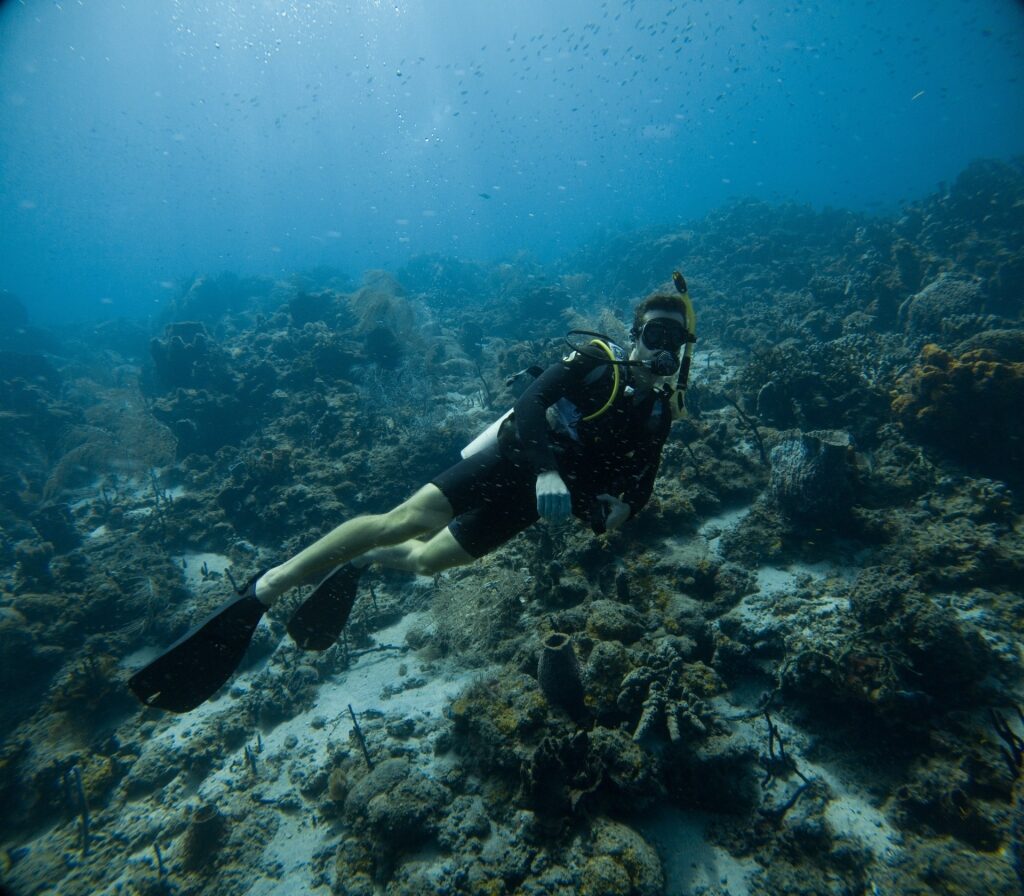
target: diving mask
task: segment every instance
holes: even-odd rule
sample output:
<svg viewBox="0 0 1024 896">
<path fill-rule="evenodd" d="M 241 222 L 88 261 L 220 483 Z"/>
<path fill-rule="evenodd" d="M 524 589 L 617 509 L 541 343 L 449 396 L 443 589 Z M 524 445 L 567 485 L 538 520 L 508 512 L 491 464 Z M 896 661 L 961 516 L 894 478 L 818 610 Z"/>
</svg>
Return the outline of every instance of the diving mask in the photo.
<svg viewBox="0 0 1024 896">
<path fill-rule="evenodd" d="M 687 340 L 686 330 L 682 323 L 672 318 L 662 317 L 656 317 L 647 321 L 640 330 L 639 337 L 643 345 L 650 351 L 667 351 L 676 356 Z"/>
</svg>

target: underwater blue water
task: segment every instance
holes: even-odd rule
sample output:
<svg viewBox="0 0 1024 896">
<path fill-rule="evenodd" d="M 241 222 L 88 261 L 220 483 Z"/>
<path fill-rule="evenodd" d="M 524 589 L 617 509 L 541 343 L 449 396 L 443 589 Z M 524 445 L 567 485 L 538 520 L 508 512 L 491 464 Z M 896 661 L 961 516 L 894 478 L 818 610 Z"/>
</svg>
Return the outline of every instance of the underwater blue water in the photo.
<svg viewBox="0 0 1024 896">
<path fill-rule="evenodd" d="M 323 265 L 357 277 L 368 267 L 394 268 L 424 252 L 485 261 L 526 255 L 545 263 L 605 233 L 697 220 L 732 198 L 747 196 L 884 213 L 936 189 L 978 156 L 1004 158 L 1024 152 L 1023 4 L 1009 0 L 904 0 L 900 2 L 655 2 L 408 0 L 332 2 L 23 2 L 0 6 L 0 285 L 25 301 L 34 322 L 148 315 L 177 293 L 183 280 L 203 271 L 281 276 Z"/>
</svg>

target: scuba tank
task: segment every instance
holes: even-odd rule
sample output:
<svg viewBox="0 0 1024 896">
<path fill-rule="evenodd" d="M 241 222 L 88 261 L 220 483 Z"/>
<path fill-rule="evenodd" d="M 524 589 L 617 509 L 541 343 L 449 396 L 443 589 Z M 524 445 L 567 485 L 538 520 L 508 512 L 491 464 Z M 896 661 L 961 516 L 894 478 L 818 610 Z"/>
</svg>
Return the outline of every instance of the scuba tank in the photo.
<svg viewBox="0 0 1024 896">
<path fill-rule="evenodd" d="M 460 452 L 462 458 L 465 459 L 494 444 L 496 444 L 498 432 L 502 423 L 511 416 L 513 409 L 510 408 L 481 432 L 469 443 Z"/>
</svg>

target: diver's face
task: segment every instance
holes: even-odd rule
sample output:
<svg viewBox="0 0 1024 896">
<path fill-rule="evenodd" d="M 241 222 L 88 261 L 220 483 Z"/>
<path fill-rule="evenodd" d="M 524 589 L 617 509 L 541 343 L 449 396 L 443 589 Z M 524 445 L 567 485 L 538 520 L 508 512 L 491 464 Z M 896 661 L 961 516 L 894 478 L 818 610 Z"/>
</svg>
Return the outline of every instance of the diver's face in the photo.
<svg viewBox="0 0 1024 896">
<path fill-rule="evenodd" d="M 637 360 L 649 360 L 662 351 L 667 351 L 678 359 L 685 342 L 686 333 L 685 318 L 682 313 L 676 312 L 655 310 L 644 315 L 639 334 L 637 334 L 634 353 Z"/>
</svg>

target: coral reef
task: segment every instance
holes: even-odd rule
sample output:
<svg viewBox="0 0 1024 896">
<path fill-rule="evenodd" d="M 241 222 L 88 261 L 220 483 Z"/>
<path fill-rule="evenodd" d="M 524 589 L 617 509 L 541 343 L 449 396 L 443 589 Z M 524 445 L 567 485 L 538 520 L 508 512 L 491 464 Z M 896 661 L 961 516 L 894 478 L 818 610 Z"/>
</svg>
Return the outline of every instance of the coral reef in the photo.
<svg viewBox="0 0 1024 896">
<path fill-rule="evenodd" d="M 167 325 L 163 338 L 153 339 L 150 346 L 158 382 L 165 388 L 194 388 L 205 386 L 221 391 L 230 390 L 234 384 L 228 366 L 227 354 L 210 339 L 205 326 L 200 322 L 177 322 Z"/>
<path fill-rule="evenodd" d="M 32 330 L 18 300 L 0 295 L 0 423 L 8 449 L 0 463 L 0 683 L 5 693 L 0 763 L 4 881 L 19 891 L 243 894 L 285 886 L 332 893 L 658 894 L 682 887 L 709 893 L 1011 892 L 1022 872 L 1021 698 L 1024 540 L 1020 501 L 1024 180 L 1020 163 L 977 162 L 938 194 L 910 204 L 894 219 L 741 200 L 686 227 L 610 238 L 556 264 L 478 264 L 438 257 L 416 259 L 396 274 L 369 272 L 358 285 L 330 271 L 284 280 L 207 275 L 184 283 L 155 331 L 112 323 L 85 337 Z M 674 425 L 650 505 L 621 531 L 597 538 L 575 527 L 535 527 L 482 561 L 431 579 L 371 573 L 341 642 L 319 655 L 301 654 L 282 633 L 296 594 L 266 616 L 236 681 L 194 715 L 168 718 L 128 700 L 125 676 L 221 602 L 230 583 L 289 554 L 355 513 L 380 511 L 409 495 L 516 398 L 505 377 L 560 356 L 555 340 L 569 326 L 594 325 L 623 339 L 626 311 L 678 266 L 686 271 L 701 319 L 687 419 Z M 574 662 L 554 672 L 539 654 L 551 640 L 572 647 Z"/>
<path fill-rule="evenodd" d="M 905 318 L 907 332 L 912 336 L 935 340 L 940 339 L 947 344 L 991 327 L 991 321 L 981 314 L 985 304 L 979 280 L 958 278 L 944 271 L 923 289 L 908 299 L 900 309 L 901 316 Z"/>
<path fill-rule="evenodd" d="M 1022 467 L 1024 437 L 1019 409 L 1024 401 L 1024 362 L 1007 361 L 990 349 L 969 350 L 957 358 L 933 344 L 923 348 L 918 365 L 900 381 L 900 391 L 893 401 L 893 412 L 912 436 L 951 455 L 970 467 L 1017 480 Z"/>
</svg>

